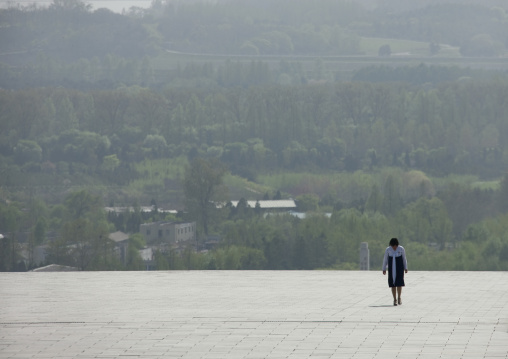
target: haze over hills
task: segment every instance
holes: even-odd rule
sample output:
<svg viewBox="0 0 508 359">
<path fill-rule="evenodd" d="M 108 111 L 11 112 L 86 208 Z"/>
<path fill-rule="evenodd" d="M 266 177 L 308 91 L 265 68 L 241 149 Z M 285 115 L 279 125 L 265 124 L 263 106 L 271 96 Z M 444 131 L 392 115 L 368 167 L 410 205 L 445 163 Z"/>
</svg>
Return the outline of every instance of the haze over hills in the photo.
<svg viewBox="0 0 508 359">
<path fill-rule="evenodd" d="M 139 231 L 141 223 L 163 221 L 197 223 L 197 241 L 183 250 L 158 250 L 158 268 L 271 269 L 355 268 L 360 241 L 368 241 L 373 250 L 382 250 L 388 237 L 397 236 L 416 254 L 416 268 L 505 270 L 508 265 L 507 216 L 508 190 L 508 102 L 508 20 L 504 3 L 493 1 L 337 1 L 251 0 L 224 2 L 155 2 L 147 9 L 134 8 L 122 13 L 93 8 L 76 0 L 59 0 L 44 8 L 16 7 L 0 10 L 0 233 L 5 234 L 0 269 L 37 266 L 30 254 L 36 247 L 47 246 L 51 262 L 75 267 L 80 257 L 82 269 L 137 269 L 143 266 L 137 251 L 147 245 Z M 130 262 L 118 263 L 106 252 L 98 252 L 110 232 L 129 232 Z M 303 216 L 277 215 L 245 204 L 274 199 L 294 199 Z M 103 207 L 133 208 L 133 212 L 104 214 Z M 490 248 L 495 248 L 495 259 L 486 261 Z M 149 213 L 140 210 L 141 206 L 153 208 Z"/>
</svg>

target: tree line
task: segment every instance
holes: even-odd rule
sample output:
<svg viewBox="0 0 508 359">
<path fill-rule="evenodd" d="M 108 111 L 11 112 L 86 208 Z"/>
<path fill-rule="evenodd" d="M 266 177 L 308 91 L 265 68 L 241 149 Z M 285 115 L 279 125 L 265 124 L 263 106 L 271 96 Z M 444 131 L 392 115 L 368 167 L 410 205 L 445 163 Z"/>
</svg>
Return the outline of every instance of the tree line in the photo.
<svg viewBox="0 0 508 359">
<path fill-rule="evenodd" d="M 31 180 L 22 173 L 40 175 L 41 183 L 55 175 L 65 181 L 66 176 L 77 173 L 95 175 L 102 183 L 123 185 L 137 177 L 132 165 L 146 158 L 167 158 L 199 155 L 216 157 L 228 165 L 233 172 L 254 180 L 257 172 L 272 171 L 278 169 L 308 171 L 321 170 L 352 171 L 390 166 L 422 170 L 433 175 L 444 176 L 453 173 L 478 175 L 484 179 L 502 176 L 507 163 L 506 153 L 508 134 L 506 122 L 508 87 L 504 79 L 488 79 L 472 81 L 466 79 L 428 88 L 395 83 L 364 83 L 360 82 L 324 84 L 254 86 L 246 88 L 170 88 L 160 91 L 137 87 L 123 87 L 113 90 L 80 91 L 62 88 L 45 88 L 14 91 L 0 90 L 0 101 L 3 112 L 1 119 L 0 152 L 5 175 L 1 180 L 4 185 L 26 184 Z"/>
<path fill-rule="evenodd" d="M 218 207 L 189 206 L 187 213 L 164 214 L 157 211 L 143 212 L 135 205 L 132 212 L 105 214 L 101 197 L 84 190 L 69 193 L 59 205 L 48 205 L 36 197 L 23 208 L 17 203 L 0 203 L 0 227 L 9 230 L 7 237 L 1 239 L 0 271 L 25 270 L 45 263 L 35 263 L 32 254 L 23 260 L 21 256 L 23 251 L 30 253 L 38 245 L 46 245 L 47 262 L 73 266 L 83 270 L 144 270 L 144 264 L 137 250 L 147 245 L 138 231 L 141 223 L 162 220 L 178 220 L 197 219 L 202 228 L 204 216 L 209 219 L 209 232 L 218 235 L 220 242 L 210 251 L 201 251 L 210 237 L 199 235 L 197 243 L 191 243 L 181 251 L 174 248 L 155 250 L 155 270 L 198 269 L 286 269 L 358 269 L 360 242 L 368 242 L 371 253 L 370 262 L 372 270 L 381 266 L 382 254 L 389 238 L 396 234 L 407 249 L 412 270 L 508 270 L 508 243 L 507 230 L 508 176 L 504 176 L 499 190 L 477 190 L 455 184 L 434 196 L 422 195 L 411 201 L 403 202 L 396 190 L 396 179 L 388 177 L 383 190 L 373 187 L 367 201 L 334 208 L 329 216 L 318 212 L 308 212 L 306 217 L 301 218 L 285 213 L 267 213 L 255 208 L 248 208 L 244 199 L 235 208 L 229 205 Z M 199 159 L 191 164 L 184 180 L 187 186 L 199 186 L 200 181 L 194 176 L 197 169 L 204 171 L 199 179 L 208 178 L 216 182 L 201 184 L 203 191 L 221 185 L 223 175 L 208 165 L 214 161 Z M 131 233 L 127 248 L 125 264 L 121 262 L 113 242 L 107 238 L 114 230 L 125 230 Z M 201 198 L 215 199 L 197 190 L 186 198 L 193 203 Z"/>
</svg>

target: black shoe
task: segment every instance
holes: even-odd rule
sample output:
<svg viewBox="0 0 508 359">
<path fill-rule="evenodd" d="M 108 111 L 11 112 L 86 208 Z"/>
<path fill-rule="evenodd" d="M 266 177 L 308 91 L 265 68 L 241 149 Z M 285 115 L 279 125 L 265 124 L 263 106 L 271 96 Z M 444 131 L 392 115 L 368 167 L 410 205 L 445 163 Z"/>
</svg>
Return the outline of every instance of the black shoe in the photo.
<svg viewBox="0 0 508 359">
<path fill-rule="evenodd" d="M 397 301 L 395 298 L 394 301 L 393 305 L 396 306 L 397 306 Z"/>
</svg>

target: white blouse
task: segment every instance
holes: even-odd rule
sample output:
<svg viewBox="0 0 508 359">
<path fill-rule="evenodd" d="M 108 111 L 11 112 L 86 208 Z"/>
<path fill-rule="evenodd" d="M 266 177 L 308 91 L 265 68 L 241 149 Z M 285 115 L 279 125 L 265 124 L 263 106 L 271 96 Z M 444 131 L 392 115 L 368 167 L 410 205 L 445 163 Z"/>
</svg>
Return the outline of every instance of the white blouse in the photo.
<svg viewBox="0 0 508 359">
<path fill-rule="evenodd" d="M 405 250 L 400 244 L 395 251 L 391 246 L 387 247 L 385 251 L 382 270 L 386 271 L 388 264 L 388 257 L 391 256 L 392 258 L 392 275 L 393 281 L 395 284 L 396 274 L 396 262 L 395 258 L 398 257 L 402 256 L 402 260 L 403 264 L 405 270 L 407 270 L 407 261 L 406 257 Z"/>
</svg>

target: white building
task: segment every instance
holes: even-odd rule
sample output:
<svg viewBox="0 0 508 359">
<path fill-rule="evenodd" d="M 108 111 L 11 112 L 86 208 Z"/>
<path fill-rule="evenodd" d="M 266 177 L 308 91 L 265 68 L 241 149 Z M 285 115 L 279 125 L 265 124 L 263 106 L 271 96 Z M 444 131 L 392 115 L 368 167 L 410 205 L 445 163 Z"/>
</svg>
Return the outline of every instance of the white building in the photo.
<svg viewBox="0 0 508 359">
<path fill-rule="evenodd" d="M 189 241 L 194 242 L 196 241 L 196 222 L 189 222 L 181 223 L 160 221 L 160 222 L 145 223 L 140 225 L 140 234 L 142 234 L 148 244 L 157 244 L 161 243 L 168 244 L 176 244 Z"/>
<path fill-rule="evenodd" d="M 246 201 L 247 207 L 254 208 L 259 204 L 259 208 L 265 210 L 293 210 L 297 208 L 296 202 L 292 199 L 285 200 L 262 200 L 256 201 L 252 200 Z M 231 201 L 232 207 L 237 207 L 239 201 Z"/>
</svg>

